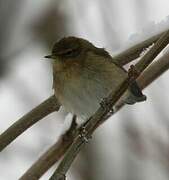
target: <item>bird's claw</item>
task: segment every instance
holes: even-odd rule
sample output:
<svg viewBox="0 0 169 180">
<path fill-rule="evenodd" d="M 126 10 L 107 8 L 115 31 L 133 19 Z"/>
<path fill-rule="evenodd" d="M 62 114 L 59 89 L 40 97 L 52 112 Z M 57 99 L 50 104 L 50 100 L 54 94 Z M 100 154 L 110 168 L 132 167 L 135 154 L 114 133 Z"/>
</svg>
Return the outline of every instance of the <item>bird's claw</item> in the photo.
<svg viewBox="0 0 169 180">
<path fill-rule="evenodd" d="M 138 76 L 139 74 L 139 73 L 135 66 L 133 65 L 131 65 L 128 71 L 128 75 L 131 81 L 135 80 Z"/>
<path fill-rule="evenodd" d="M 100 103 L 100 106 L 104 109 L 107 107 L 108 103 L 107 99 L 105 98 L 104 97 Z"/>
<path fill-rule="evenodd" d="M 90 138 L 92 137 L 88 135 L 86 130 L 85 126 L 83 126 L 80 128 L 79 137 L 82 138 L 85 143 L 88 143 Z"/>
</svg>

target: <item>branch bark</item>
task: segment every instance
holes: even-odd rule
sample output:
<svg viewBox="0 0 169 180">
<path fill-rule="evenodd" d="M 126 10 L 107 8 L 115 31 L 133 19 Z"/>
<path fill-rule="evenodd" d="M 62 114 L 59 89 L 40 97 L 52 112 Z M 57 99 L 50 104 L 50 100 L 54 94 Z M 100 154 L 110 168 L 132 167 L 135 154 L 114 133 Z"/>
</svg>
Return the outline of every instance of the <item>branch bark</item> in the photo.
<svg viewBox="0 0 169 180">
<path fill-rule="evenodd" d="M 143 89 L 145 88 L 153 82 L 160 76 L 169 69 L 169 50 L 168 52 L 158 59 L 156 62 L 152 63 L 152 65 L 145 70 L 137 80 L 138 83 L 140 88 Z"/>
<path fill-rule="evenodd" d="M 167 31 L 163 34 L 162 35 L 159 39 L 149 51 L 143 56 L 135 66 L 136 68 L 139 72 L 143 72 L 143 69 L 144 71 L 147 67 L 154 59 L 168 44 L 169 42 L 169 30 Z"/>
<path fill-rule="evenodd" d="M 68 131 L 64 134 L 60 136 L 59 140 L 44 153 L 30 168 L 19 180 L 38 180 L 53 164 L 59 160 L 61 156 L 65 153 L 68 148 L 72 143 L 75 136 L 75 131 L 77 127 L 76 120 L 76 116 L 74 115 L 72 119 L 72 122 L 70 127 Z"/>
<path fill-rule="evenodd" d="M 40 120 L 47 115 L 55 111 L 58 111 L 60 107 L 60 106 L 54 95 L 53 95 L 46 100 L 31 111 L 25 115 L 17 121 L 4 132 L 0 135 L 0 151 L 1 151 L 15 139 L 27 129 L 34 124 Z"/>
<path fill-rule="evenodd" d="M 137 44 L 138 45 L 133 46 L 130 48 L 126 50 L 118 55 L 116 55 L 113 57 L 117 64 L 122 65 L 122 66 L 129 63 L 130 62 L 134 60 L 139 57 L 141 52 L 152 44 L 156 42 L 166 31 L 161 33 L 160 33 L 142 42 Z"/>
</svg>

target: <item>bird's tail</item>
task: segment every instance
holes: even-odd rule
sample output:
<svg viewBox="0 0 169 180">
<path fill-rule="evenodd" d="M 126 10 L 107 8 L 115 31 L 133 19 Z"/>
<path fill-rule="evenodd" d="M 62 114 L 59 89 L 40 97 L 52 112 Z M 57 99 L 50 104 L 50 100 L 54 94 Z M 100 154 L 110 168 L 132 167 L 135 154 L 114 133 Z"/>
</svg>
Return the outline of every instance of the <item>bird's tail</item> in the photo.
<svg viewBox="0 0 169 180">
<path fill-rule="evenodd" d="M 124 101 L 126 102 L 124 103 L 131 105 L 136 103 L 137 102 L 141 102 L 146 100 L 147 99 L 146 97 L 142 92 L 139 86 L 135 80 L 129 87 L 129 90 L 127 94 L 128 94 Z"/>
</svg>

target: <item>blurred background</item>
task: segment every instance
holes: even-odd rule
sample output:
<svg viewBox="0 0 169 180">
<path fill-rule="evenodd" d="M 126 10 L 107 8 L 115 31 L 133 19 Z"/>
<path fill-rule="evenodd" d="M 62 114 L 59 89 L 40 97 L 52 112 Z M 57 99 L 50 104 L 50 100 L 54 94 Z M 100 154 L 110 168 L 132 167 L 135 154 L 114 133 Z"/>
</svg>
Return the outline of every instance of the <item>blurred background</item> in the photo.
<svg viewBox="0 0 169 180">
<path fill-rule="evenodd" d="M 99 47 L 104 47 L 113 55 L 118 53 L 135 44 L 164 30 L 169 27 L 169 0 L 144 0 L 140 1 L 134 0 L 109 0 L 105 1 L 97 0 L 73 1 L 69 0 L 35 0 L 1 0 L 0 3 L 0 105 L 0 134 L 22 116 L 48 97 L 53 94 L 52 85 L 52 71 L 50 63 L 43 58 L 45 55 L 49 54 L 52 46 L 60 37 L 72 35 L 82 37 L 89 40 Z M 169 79 L 169 71 L 163 75 L 144 91 L 148 98 L 146 102 L 137 104 L 134 106 L 125 106 L 121 111 L 111 118 L 95 132 L 94 137 L 75 161 L 69 173 L 69 179 L 88 180 L 169 180 L 169 113 L 168 109 L 169 103 L 169 84 L 167 83 Z M 66 113 L 63 108 L 59 113 L 53 113 L 32 127 L 19 137 L 0 154 L 0 180 L 17 180 L 38 158 L 44 152 L 54 143 L 65 128 L 65 120 Z M 56 166 L 48 171 L 40 180 L 46 180 L 51 174 Z"/>
</svg>

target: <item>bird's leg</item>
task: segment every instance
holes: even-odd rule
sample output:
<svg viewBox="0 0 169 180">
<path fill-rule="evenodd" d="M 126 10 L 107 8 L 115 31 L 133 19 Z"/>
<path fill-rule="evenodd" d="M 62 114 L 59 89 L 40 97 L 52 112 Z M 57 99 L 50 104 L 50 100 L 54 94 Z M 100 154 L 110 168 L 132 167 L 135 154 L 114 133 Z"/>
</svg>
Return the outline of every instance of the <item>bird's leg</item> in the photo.
<svg viewBox="0 0 169 180">
<path fill-rule="evenodd" d="M 128 75 L 130 78 L 131 82 L 136 80 L 137 76 L 138 78 L 139 73 L 135 67 L 134 65 L 131 65 L 128 71 Z"/>
<path fill-rule="evenodd" d="M 104 109 L 106 109 L 109 105 L 109 104 L 106 98 L 103 98 L 101 102 L 100 101 L 100 106 Z M 107 120 L 115 111 L 114 107 L 112 107 L 109 111 L 107 115 L 103 118 L 103 122 L 106 118 Z"/>
</svg>

